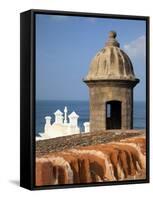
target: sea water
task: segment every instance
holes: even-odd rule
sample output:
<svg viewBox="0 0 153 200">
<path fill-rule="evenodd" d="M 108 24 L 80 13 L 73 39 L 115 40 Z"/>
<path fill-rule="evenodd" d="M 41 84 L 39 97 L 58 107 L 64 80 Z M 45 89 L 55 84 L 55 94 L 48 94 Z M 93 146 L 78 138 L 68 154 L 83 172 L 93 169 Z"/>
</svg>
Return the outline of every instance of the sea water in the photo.
<svg viewBox="0 0 153 200">
<path fill-rule="evenodd" d="M 55 100 L 57 101 L 51 100 L 37 100 L 36 103 L 36 134 L 45 132 L 44 131 L 45 120 L 45 116 L 51 116 L 52 118 L 52 124 L 54 121 L 54 112 L 59 109 L 60 110 L 64 113 L 64 107 L 67 106 L 68 110 L 68 115 L 72 112 L 74 111 L 79 115 L 78 124 L 82 131 L 83 129 L 83 123 L 89 121 L 89 102 L 87 101 L 63 101 Z M 135 129 L 145 129 L 146 127 L 146 103 L 144 102 L 134 102 L 134 111 L 133 115 L 134 119 L 134 123 L 133 125 Z"/>
</svg>

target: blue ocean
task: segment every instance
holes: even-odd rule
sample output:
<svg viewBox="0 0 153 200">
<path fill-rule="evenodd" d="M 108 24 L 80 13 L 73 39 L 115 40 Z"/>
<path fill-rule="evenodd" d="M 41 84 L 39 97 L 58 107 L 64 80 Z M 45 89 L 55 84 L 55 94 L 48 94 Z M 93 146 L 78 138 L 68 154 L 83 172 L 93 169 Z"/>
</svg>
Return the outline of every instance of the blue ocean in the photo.
<svg viewBox="0 0 153 200">
<path fill-rule="evenodd" d="M 85 101 L 63 101 L 43 100 L 39 100 L 37 101 L 36 102 L 36 134 L 44 132 L 45 116 L 51 116 L 52 118 L 52 122 L 54 122 L 54 112 L 58 109 L 60 109 L 63 113 L 64 111 L 64 107 L 67 106 L 68 110 L 68 114 L 69 114 L 74 111 L 79 115 L 79 121 L 78 119 L 79 126 L 83 131 L 83 123 L 87 121 L 89 121 L 89 102 Z M 146 106 L 145 102 L 134 102 L 134 128 L 137 129 L 142 129 L 146 128 Z"/>
</svg>

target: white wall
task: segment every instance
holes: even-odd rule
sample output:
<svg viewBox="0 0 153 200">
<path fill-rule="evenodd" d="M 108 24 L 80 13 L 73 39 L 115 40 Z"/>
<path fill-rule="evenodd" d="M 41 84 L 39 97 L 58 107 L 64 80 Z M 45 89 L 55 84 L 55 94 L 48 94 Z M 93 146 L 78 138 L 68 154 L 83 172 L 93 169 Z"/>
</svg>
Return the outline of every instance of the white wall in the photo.
<svg viewBox="0 0 153 200">
<path fill-rule="evenodd" d="M 12 198 L 17 200 L 22 198 L 23 200 L 32 199 L 42 200 L 43 199 L 74 199 L 94 199 L 98 198 L 105 199 L 115 199 L 119 200 L 124 199 L 146 199 L 153 194 L 153 183 L 151 178 L 151 184 L 129 185 L 89 188 L 74 189 L 30 192 L 17 186 L 19 179 L 19 13 L 28 9 L 34 8 L 43 9 L 63 10 L 92 12 L 109 13 L 119 14 L 148 15 L 153 16 L 151 0 L 136 0 L 110 0 L 103 1 L 101 0 L 92 0 L 94 1 L 86 0 L 44 0 L 11 0 L 1 0 L 0 5 L 0 79 L 0 155 L 0 199 L 10 199 Z M 151 169 L 153 169 L 153 159 L 151 159 Z M 151 141 L 153 141 L 153 133 L 151 132 Z M 151 103 L 153 100 L 153 96 L 151 92 Z M 151 61 L 151 75 L 152 73 L 152 59 Z M 151 33 L 153 25 L 151 21 Z M 153 152 L 152 144 L 151 146 L 151 152 Z M 153 78 L 150 84 L 153 85 Z M 153 126 L 153 122 L 151 125 L 151 131 Z M 151 170 L 151 177 L 153 174 Z M 152 39 L 152 33 L 151 36 L 151 43 Z M 152 103 L 151 105 L 151 111 L 152 109 Z M 151 118 L 153 115 L 151 112 Z M 8 119 L 9 116 L 9 123 Z"/>
</svg>

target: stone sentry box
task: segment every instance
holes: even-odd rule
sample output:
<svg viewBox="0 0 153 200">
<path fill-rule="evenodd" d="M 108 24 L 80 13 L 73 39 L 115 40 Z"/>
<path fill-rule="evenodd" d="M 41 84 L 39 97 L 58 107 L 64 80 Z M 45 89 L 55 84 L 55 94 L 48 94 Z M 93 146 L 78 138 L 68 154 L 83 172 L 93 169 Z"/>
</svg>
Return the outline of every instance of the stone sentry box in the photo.
<svg viewBox="0 0 153 200">
<path fill-rule="evenodd" d="M 116 32 L 112 31 L 109 34 L 109 38 L 105 45 L 105 47 L 98 52 L 93 59 L 88 73 L 83 81 L 87 84 L 89 88 L 90 108 L 90 128 L 91 132 L 100 130 L 113 129 L 133 129 L 133 89 L 139 81 L 135 76 L 132 63 L 129 57 L 124 51 L 120 49 L 120 45 L 116 39 Z"/>
</svg>

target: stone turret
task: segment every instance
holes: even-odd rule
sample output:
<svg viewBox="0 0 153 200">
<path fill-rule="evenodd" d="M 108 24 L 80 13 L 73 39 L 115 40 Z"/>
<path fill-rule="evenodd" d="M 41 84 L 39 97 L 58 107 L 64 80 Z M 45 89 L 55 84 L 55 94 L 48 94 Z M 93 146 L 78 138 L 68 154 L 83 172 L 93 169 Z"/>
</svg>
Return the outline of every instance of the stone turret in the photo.
<svg viewBox="0 0 153 200">
<path fill-rule="evenodd" d="M 117 34 L 113 31 L 110 31 L 108 41 L 106 42 L 105 47 L 100 50 L 95 56 L 92 60 L 89 71 L 87 75 L 83 81 L 88 85 L 89 89 L 90 103 L 90 130 L 93 131 L 109 129 L 129 129 L 133 128 L 133 89 L 139 81 L 135 76 L 132 63 L 130 59 L 126 53 L 120 48 L 120 44 L 116 39 Z"/>
<path fill-rule="evenodd" d="M 63 124 L 63 113 L 59 110 L 58 110 L 54 113 L 55 117 L 55 123 L 58 124 Z"/>
<path fill-rule="evenodd" d="M 69 117 L 70 125 L 77 127 L 78 125 L 78 120 L 79 116 L 73 111 L 68 117 Z"/>
</svg>

